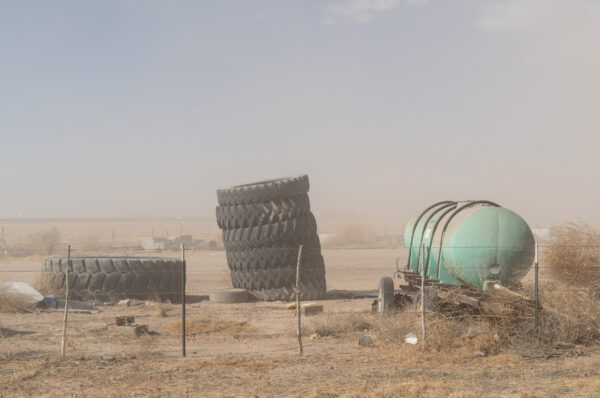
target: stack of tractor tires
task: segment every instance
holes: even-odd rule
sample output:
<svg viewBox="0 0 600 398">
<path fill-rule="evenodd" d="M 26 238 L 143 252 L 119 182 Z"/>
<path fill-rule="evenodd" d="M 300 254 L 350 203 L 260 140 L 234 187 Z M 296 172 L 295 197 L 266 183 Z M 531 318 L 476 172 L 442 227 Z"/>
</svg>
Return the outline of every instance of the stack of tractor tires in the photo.
<svg viewBox="0 0 600 398">
<path fill-rule="evenodd" d="M 303 251 L 300 272 L 301 298 L 308 300 L 323 298 L 326 292 L 325 269 L 315 219 L 311 212 L 308 195 L 309 185 L 308 176 L 304 176 L 276 179 L 237 186 L 217 191 L 219 205 L 216 209 L 217 223 L 221 229 L 233 286 L 246 289 L 259 300 L 289 300 L 293 298 L 296 281 L 296 270 L 299 246 L 303 244 Z"/>
</svg>

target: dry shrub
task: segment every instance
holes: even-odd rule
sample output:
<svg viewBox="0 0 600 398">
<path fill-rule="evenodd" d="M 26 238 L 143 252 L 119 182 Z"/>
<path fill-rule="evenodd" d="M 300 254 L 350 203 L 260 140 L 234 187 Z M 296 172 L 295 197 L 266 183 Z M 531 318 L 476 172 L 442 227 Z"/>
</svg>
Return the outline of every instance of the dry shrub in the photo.
<svg viewBox="0 0 600 398">
<path fill-rule="evenodd" d="M 33 308 L 32 304 L 27 304 L 27 302 L 19 299 L 18 295 L 13 295 L 5 294 L 0 290 L 0 312 L 9 313 L 31 313 Z M 0 282 L 2 282 L 2 278 L 0 278 Z"/>
<path fill-rule="evenodd" d="M 600 284 L 600 231 L 585 223 L 568 223 L 552 228 L 551 235 L 544 257 L 545 262 L 550 267 L 550 271 L 555 279 L 570 284 L 580 286 L 589 286 L 595 284 Z"/>
<path fill-rule="evenodd" d="M 32 305 L 23 302 L 13 295 L 7 295 L 0 292 L 0 312 L 9 313 L 32 313 Z"/>
<path fill-rule="evenodd" d="M 149 300 L 144 302 L 144 306 L 142 307 L 143 311 L 159 317 L 166 317 L 168 312 L 172 307 L 171 301 L 162 302 L 160 298 L 154 297 L 151 301 Z"/>
<path fill-rule="evenodd" d="M 388 315 L 389 316 L 380 316 L 378 315 L 373 317 L 373 334 L 378 344 L 393 345 L 402 345 L 403 343 L 404 336 L 412 332 L 418 333 L 421 329 L 420 322 L 420 315 L 412 308 L 407 307 L 403 311 Z"/>
<path fill-rule="evenodd" d="M 155 303 L 154 308 L 155 306 L 155 314 L 160 317 L 166 317 L 168 312 L 171 308 L 172 307 L 171 303 L 167 301 L 168 302 L 161 303 L 163 302 Z"/>
<path fill-rule="evenodd" d="M 568 285 L 556 282 L 544 282 L 540 288 L 540 299 L 545 308 L 540 313 L 540 332 L 544 343 L 590 345 L 600 342 L 600 301 L 590 297 L 586 290 L 576 289 Z"/>
<path fill-rule="evenodd" d="M 32 255 L 49 255 L 55 253 L 61 242 L 61 233 L 55 228 L 48 229 L 50 230 L 36 232 L 28 235 L 27 243 L 19 245 L 15 251 L 19 255 L 25 256 Z"/>
<path fill-rule="evenodd" d="M 241 333 L 249 330 L 248 322 L 230 321 L 215 317 L 202 316 L 204 317 L 191 318 L 186 321 L 186 334 L 213 333 Z M 182 321 L 176 321 L 165 326 L 165 330 L 171 333 L 177 334 L 181 333 L 182 325 Z"/>
<path fill-rule="evenodd" d="M 452 296 L 461 293 L 460 289 L 440 292 L 441 302 L 435 310 L 428 310 L 426 314 L 426 351 L 461 357 L 477 355 L 496 355 L 503 349 L 527 349 L 535 342 L 534 331 L 534 315 L 533 292 L 531 288 L 521 288 L 513 293 L 494 289 L 480 293 L 480 307 L 476 308 L 456 303 Z M 567 345 L 591 345 L 600 343 L 600 301 L 592 299 L 586 291 L 578 290 L 563 284 L 553 283 L 545 283 L 540 286 L 539 336 L 541 345 L 555 348 Z M 389 346 L 404 345 L 403 337 L 410 332 L 415 332 L 421 344 L 421 327 L 420 312 L 412 306 L 406 306 L 403 311 L 384 317 L 375 316 L 370 318 L 370 334 L 375 337 L 377 343 Z M 331 325 L 327 324 L 323 325 L 338 333 L 340 328 L 335 322 Z M 344 329 L 352 330 L 351 325 L 345 324 Z"/>
<path fill-rule="evenodd" d="M 495 354 L 502 348 L 520 348 L 534 343 L 534 324 L 535 308 L 533 300 L 534 292 L 529 288 L 520 288 L 517 295 L 493 289 L 483 292 L 480 299 L 481 304 L 479 309 L 474 309 L 464 305 L 452 304 L 446 299 L 438 311 L 429 313 L 427 321 L 427 345 L 436 351 L 463 350 L 477 351 L 484 354 Z M 600 340 L 600 302 L 593 300 L 585 292 L 563 284 L 553 283 L 540 286 L 539 336 L 542 344 L 551 346 L 580 344 L 585 345 L 597 344 Z"/>
<path fill-rule="evenodd" d="M 376 233 L 369 227 L 360 223 L 346 223 L 337 226 L 334 231 L 333 235 L 325 241 L 323 243 L 324 247 L 374 247 L 376 242 Z"/>
<path fill-rule="evenodd" d="M 30 285 L 38 291 L 43 297 L 53 294 L 58 298 L 65 298 L 65 292 L 64 288 L 59 289 L 57 290 L 56 286 L 52 284 L 45 273 L 41 272 L 35 274 L 31 280 Z"/>
</svg>

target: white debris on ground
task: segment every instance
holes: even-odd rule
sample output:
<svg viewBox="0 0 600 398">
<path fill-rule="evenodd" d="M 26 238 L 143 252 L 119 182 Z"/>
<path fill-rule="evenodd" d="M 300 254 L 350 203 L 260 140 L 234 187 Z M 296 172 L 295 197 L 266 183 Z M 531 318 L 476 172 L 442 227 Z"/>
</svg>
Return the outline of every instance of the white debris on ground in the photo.
<svg viewBox="0 0 600 398">
<path fill-rule="evenodd" d="M 408 344 L 415 345 L 417 344 L 418 340 L 417 336 L 414 332 L 410 332 L 410 333 L 404 336 L 404 342 Z"/>
</svg>

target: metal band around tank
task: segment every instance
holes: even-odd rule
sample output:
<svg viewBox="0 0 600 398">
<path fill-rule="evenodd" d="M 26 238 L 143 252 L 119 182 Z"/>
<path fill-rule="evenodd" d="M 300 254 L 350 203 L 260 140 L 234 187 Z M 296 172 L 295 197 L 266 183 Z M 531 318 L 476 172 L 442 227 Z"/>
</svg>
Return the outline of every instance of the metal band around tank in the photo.
<svg viewBox="0 0 600 398">
<path fill-rule="evenodd" d="M 419 264 L 422 259 L 421 258 L 421 247 L 423 243 L 424 235 L 426 231 L 426 228 L 428 224 L 435 214 L 436 214 L 442 210 L 446 209 L 447 207 L 456 206 L 458 202 L 452 202 L 441 206 L 433 211 L 429 216 L 424 223 L 421 233 L 421 236 L 418 248 L 417 261 L 417 266 L 416 271 L 419 272 Z M 424 262 L 423 265 L 425 264 Z"/>
<path fill-rule="evenodd" d="M 440 244 L 438 253 L 436 277 L 439 281 L 439 277 L 441 258 L 441 254 L 443 245 L 443 241 L 445 233 L 448 227 L 451 220 L 459 213 L 463 210 L 472 206 L 479 204 L 485 204 L 496 207 L 502 207 L 494 202 L 489 201 L 485 200 L 480 200 L 476 201 L 470 201 L 466 204 L 456 209 L 450 216 L 446 222 L 442 231 L 440 238 Z"/>
<path fill-rule="evenodd" d="M 426 259 L 425 264 L 425 274 L 427 274 L 431 251 L 433 244 L 436 230 L 441 221 L 442 221 L 447 214 L 454 210 L 455 210 L 458 205 L 458 202 L 455 202 L 454 205 L 449 208 L 442 214 L 440 216 L 436 222 L 432 230 L 431 236 L 432 238 L 430 242 Z M 439 274 L 438 272 L 438 276 L 439 278 Z"/>
<path fill-rule="evenodd" d="M 450 203 L 454 203 L 451 201 L 441 201 L 430 206 L 423 211 L 421 213 L 417 219 L 416 220 L 412 230 L 410 244 L 408 250 L 409 250 L 408 255 L 408 261 L 405 269 L 409 269 L 410 265 L 413 241 L 416 228 L 419 222 L 424 215 L 428 211 L 437 206 Z"/>
</svg>

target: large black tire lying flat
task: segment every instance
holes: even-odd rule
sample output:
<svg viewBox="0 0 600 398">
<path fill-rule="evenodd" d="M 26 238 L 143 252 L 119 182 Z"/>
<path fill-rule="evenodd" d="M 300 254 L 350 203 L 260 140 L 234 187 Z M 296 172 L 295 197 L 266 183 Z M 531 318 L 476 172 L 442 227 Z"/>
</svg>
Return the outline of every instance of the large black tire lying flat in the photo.
<svg viewBox="0 0 600 398">
<path fill-rule="evenodd" d="M 218 289 L 210 291 L 209 298 L 210 302 L 219 303 L 244 303 L 249 301 L 249 292 L 245 289 L 237 289 Z"/>
<path fill-rule="evenodd" d="M 222 231 L 223 242 L 227 250 L 245 250 L 253 248 L 268 247 L 293 248 L 297 248 L 302 244 L 308 247 L 317 247 L 318 242 L 317 227 L 315 219 L 311 212 L 309 215 L 275 223 L 251 227 L 226 230 Z"/>
<path fill-rule="evenodd" d="M 72 266 L 69 271 L 69 297 L 78 300 L 114 301 L 125 298 L 170 300 L 175 303 L 181 301 L 182 283 L 182 261 L 178 259 L 153 257 L 75 257 L 70 259 Z M 65 286 L 65 274 L 67 263 L 67 258 L 47 258 L 42 265 L 42 284 L 49 293 L 64 294 Z"/>
<path fill-rule="evenodd" d="M 222 206 L 216 207 L 216 217 L 219 228 L 224 229 L 246 228 L 284 221 L 299 217 L 306 216 L 310 213 L 310 205 L 308 195 L 305 193 L 298 195 L 269 201 L 262 203 Z"/>
<path fill-rule="evenodd" d="M 218 203 L 222 206 L 237 205 L 244 205 L 265 202 L 303 194 L 308 192 L 309 188 L 308 176 L 302 175 L 303 176 L 281 178 L 256 182 L 232 187 L 225 189 L 219 189 L 217 192 Z"/>
</svg>

